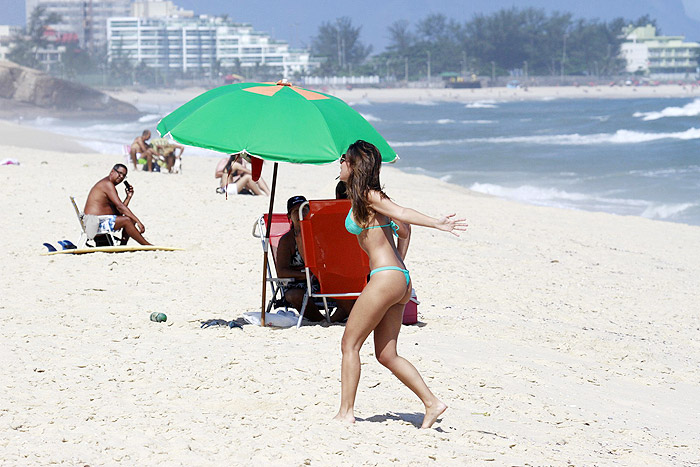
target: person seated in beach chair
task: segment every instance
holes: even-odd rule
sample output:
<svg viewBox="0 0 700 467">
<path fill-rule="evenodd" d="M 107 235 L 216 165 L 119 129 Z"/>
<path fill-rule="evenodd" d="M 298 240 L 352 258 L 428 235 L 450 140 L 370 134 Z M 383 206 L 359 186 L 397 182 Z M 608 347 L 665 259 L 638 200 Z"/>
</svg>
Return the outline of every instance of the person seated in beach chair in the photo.
<svg viewBox="0 0 700 467">
<path fill-rule="evenodd" d="M 134 193 L 134 188 L 125 182 L 126 190 L 126 195 L 123 202 L 119 197 L 115 187 L 125 180 L 128 170 L 124 164 L 115 164 L 107 176 L 97 182 L 92 188 L 89 193 L 83 210 L 84 214 L 83 218 L 87 237 L 92 239 L 98 231 L 110 230 L 115 231 L 122 230 L 121 244 L 125 245 L 129 238 L 134 238 L 140 245 L 151 245 L 142 235 L 145 231 L 145 226 L 128 207 Z"/>
<path fill-rule="evenodd" d="M 302 204 L 307 201 L 304 196 L 298 195 L 290 198 L 287 202 L 287 215 L 293 228 L 281 237 L 277 251 L 277 271 L 279 278 L 291 277 L 295 280 L 286 286 L 285 298 L 296 310 L 301 310 L 307 289 L 303 251 L 303 244 L 301 239 L 300 215 L 299 210 Z M 354 301 L 348 300 L 338 300 L 336 304 L 337 308 L 331 317 L 331 322 L 339 321 L 338 317 L 347 318 Z M 324 317 L 313 300 L 308 300 L 304 312 L 304 317 L 313 322 L 323 321 Z M 320 288 L 315 276 L 311 281 L 313 293 L 318 293 Z"/>
<path fill-rule="evenodd" d="M 169 173 L 179 173 L 181 164 L 181 157 L 184 150 L 184 146 L 178 144 L 173 141 L 166 138 L 156 138 L 151 140 L 150 146 L 157 156 L 163 158 Z M 179 154 L 175 154 L 177 150 L 179 150 Z"/>
<path fill-rule="evenodd" d="M 147 129 L 142 132 L 142 134 L 134 139 L 129 152 L 131 160 L 133 164 L 134 170 L 136 170 L 139 158 L 137 154 L 147 161 L 147 167 L 150 172 L 153 168 L 153 156 L 155 153 L 149 146 L 147 142 L 151 136 L 151 132 Z"/>
<path fill-rule="evenodd" d="M 256 183 L 252 178 L 252 172 L 240 155 L 241 154 L 233 154 L 219 161 L 215 171 L 215 178 L 220 178 L 220 185 L 216 192 L 222 194 L 248 194 L 259 195 L 264 194 L 269 196 L 270 192 L 268 186 L 261 176 Z"/>
<path fill-rule="evenodd" d="M 280 239 L 277 251 L 277 275 L 282 278 L 291 278 L 295 280 L 287 285 L 284 297 L 295 309 L 301 310 L 302 305 L 307 286 L 304 269 L 303 248 L 300 237 L 299 208 L 307 199 L 300 195 L 289 198 L 287 202 L 287 216 L 293 227 Z M 304 315 L 308 320 L 317 322 L 325 319 L 314 302 L 308 301 Z M 312 280 L 312 289 L 318 292 L 319 286 L 317 280 Z"/>
</svg>

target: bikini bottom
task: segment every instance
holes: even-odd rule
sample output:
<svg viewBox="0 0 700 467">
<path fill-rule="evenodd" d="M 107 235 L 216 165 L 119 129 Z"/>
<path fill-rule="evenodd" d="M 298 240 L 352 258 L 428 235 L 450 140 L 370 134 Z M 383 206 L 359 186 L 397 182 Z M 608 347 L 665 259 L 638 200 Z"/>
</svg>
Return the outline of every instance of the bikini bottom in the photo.
<svg viewBox="0 0 700 467">
<path fill-rule="evenodd" d="M 400 268 L 396 266 L 388 266 L 384 267 L 380 267 L 372 270 L 369 275 L 370 277 L 376 273 L 381 271 L 390 270 L 395 270 L 403 272 L 405 276 L 407 285 L 407 287 L 410 282 L 410 275 L 408 270 Z"/>
</svg>

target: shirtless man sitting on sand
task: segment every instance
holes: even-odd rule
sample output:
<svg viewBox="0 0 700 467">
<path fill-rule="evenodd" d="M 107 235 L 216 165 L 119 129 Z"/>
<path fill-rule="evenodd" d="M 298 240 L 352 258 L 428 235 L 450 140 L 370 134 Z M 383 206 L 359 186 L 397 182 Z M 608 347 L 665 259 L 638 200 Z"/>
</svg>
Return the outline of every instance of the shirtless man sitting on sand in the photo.
<svg viewBox="0 0 700 467">
<path fill-rule="evenodd" d="M 136 170 L 138 161 L 137 154 L 141 154 L 141 156 L 147 160 L 148 171 L 152 171 L 153 165 L 153 159 L 154 151 L 149 146 L 147 142 L 151 136 L 151 132 L 147 129 L 142 132 L 142 135 L 135 138 L 130 149 L 130 156 L 135 170 Z"/>
<path fill-rule="evenodd" d="M 134 194 L 134 188 L 125 183 L 126 187 L 126 197 L 122 203 L 116 190 L 116 186 L 126 179 L 127 169 L 124 164 L 116 164 L 107 176 L 96 183 L 89 192 L 84 209 L 84 221 L 88 238 L 99 230 L 110 230 L 115 231 L 123 229 L 121 244 L 125 245 L 130 237 L 134 238 L 137 242 L 143 245 L 152 245 L 141 236 L 145 231 L 145 227 L 127 206 Z"/>
</svg>

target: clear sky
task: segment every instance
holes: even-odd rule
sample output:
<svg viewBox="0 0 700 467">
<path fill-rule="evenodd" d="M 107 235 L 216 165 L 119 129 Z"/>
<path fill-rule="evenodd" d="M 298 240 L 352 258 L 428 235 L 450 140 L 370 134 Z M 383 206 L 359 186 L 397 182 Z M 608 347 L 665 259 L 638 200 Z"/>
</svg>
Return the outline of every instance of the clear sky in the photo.
<svg viewBox="0 0 700 467">
<path fill-rule="evenodd" d="M 233 20 L 252 23 L 255 28 L 272 34 L 275 38 L 287 40 L 294 46 L 307 46 L 317 32 L 320 24 L 342 16 L 349 16 L 355 25 L 362 26 L 362 40 L 374 46 L 374 52 L 381 52 L 387 43 L 387 27 L 396 20 L 406 19 L 413 24 L 431 13 L 442 13 L 461 22 L 469 19 L 476 13 L 488 14 L 502 8 L 516 7 L 523 8 L 531 6 L 551 11 L 564 11 L 573 13 L 575 17 L 590 19 L 595 18 L 606 20 L 621 16 L 626 18 L 635 19 L 647 13 L 656 20 L 665 35 L 685 35 L 688 40 L 700 41 L 700 0 L 488 0 L 347 0 L 343 1 L 311 0 L 174 0 L 175 4 L 199 14 L 227 14 Z M 25 24 L 25 0 L 0 0 L 0 24 Z"/>
</svg>

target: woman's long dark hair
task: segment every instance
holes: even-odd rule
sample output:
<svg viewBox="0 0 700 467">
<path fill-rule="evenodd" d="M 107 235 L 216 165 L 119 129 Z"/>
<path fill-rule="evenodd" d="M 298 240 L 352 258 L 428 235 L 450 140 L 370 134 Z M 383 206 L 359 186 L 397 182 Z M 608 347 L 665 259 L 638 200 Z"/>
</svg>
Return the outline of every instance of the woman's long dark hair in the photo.
<svg viewBox="0 0 700 467">
<path fill-rule="evenodd" d="M 228 161 L 223 170 L 223 172 L 228 173 L 232 170 L 231 169 L 232 164 L 238 160 L 239 154 L 231 154 Z"/>
<path fill-rule="evenodd" d="M 369 205 L 368 195 L 370 191 L 377 191 L 382 198 L 388 198 L 381 186 L 380 179 L 381 155 L 378 149 L 372 144 L 361 139 L 350 145 L 345 155 L 348 166 L 351 170 L 347 182 L 347 189 L 352 205 L 354 216 L 361 225 L 366 226 L 373 212 Z"/>
</svg>

